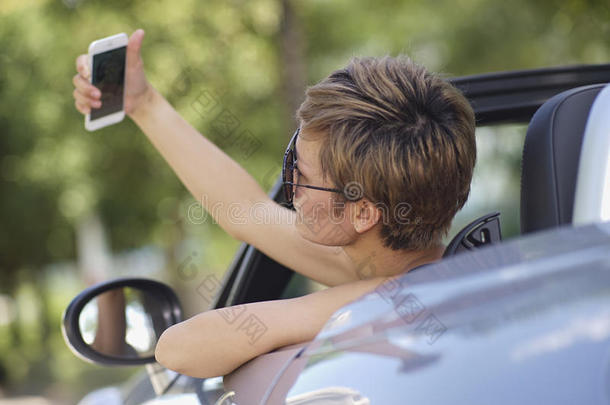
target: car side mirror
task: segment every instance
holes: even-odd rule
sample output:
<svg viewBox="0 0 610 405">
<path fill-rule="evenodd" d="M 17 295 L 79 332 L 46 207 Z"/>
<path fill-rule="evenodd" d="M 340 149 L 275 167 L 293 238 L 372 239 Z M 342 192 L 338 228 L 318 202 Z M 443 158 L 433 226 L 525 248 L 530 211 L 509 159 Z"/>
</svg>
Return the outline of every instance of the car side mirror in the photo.
<svg viewBox="0 0 610 405">
<path fill-rule="evenodd" d="M 138 365 L 155 362 L 154 352 L 157 342 L 163 331 L 182 320 L 182 312 L 178 298 L 171 288 L 164 284 L 150 279 L 124 278 L 104 282 L 88 288 L 73 299 L 66 309 L 63 316 L 62 331 L 65 341 L 74 354 L 86 361 L 99 364 L 114 365 Z"/>
</svg>

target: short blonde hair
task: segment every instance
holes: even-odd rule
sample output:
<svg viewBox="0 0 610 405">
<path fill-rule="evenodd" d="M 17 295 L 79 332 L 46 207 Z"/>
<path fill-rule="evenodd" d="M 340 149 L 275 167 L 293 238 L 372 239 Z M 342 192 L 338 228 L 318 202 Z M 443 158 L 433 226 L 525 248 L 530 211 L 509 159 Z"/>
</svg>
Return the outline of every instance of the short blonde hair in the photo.
<svg viewBox="0 0 610 405">
<path fill-rule="evenodd" d="M 395 249 L 423 249 L 431 246 L 447 234 L 454 216 L 467 200 L 476 157 L 475 128 L 474 113 L 468 101 L 453 85 L 403 56 L 385 58 L 353 58 L 347 67 L 336 71 L 319 83 L 307 89 L 305 100 L 296 113 L 301 129 L 323 134 L 320 161 L 323 174 L 340 190 L 355 184 L 360 186 L 364 195 L 384 211 L 381 235 L 385 246 Z"/>
</svg>

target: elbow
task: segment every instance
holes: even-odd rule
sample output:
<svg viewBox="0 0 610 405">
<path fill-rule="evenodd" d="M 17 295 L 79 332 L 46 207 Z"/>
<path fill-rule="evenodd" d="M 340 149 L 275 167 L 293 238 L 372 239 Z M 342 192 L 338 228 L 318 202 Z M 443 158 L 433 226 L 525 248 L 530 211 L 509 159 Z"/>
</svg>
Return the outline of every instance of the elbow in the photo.
<svg viewBox="0 0 610 405">
<path fill-rule="evenodd" d="M 154 355 L 157 362 L 167 368 L 180 373 L 183 374 L 184 363 L 180 360 L 181 354 L 181 349 L 176 340 L 175 336 L 174 325 L 164 331 L 157 342 Z"/>
<path fill-rule="evenodd" d="M 163 332 L 156 345 L 154 354 L 157 362 L 166 368 L 181 374 L 199 378 L 204 378 L 197 375 L 195 375 L 197 370 L 192 369 L 193 358 L 189 360 L 188 351 L 185 345 L 181 344 L 181 333 L 179 325 L 174 325 Z"/>
<path fill-rule="evenodd" d="M 208 378 L 225 375 L 226 373 L 218 367 L 213 367 L 220 365 L 212 358 L 202 358 L 202 351 L 196 348 L 192 348 L 186 343 L 179 324 L 171 327 L 164 331 L 158 341 L 154 353 L 156 361 L 164 367 L 181 374 L 197 378 Z"/>
</svg>

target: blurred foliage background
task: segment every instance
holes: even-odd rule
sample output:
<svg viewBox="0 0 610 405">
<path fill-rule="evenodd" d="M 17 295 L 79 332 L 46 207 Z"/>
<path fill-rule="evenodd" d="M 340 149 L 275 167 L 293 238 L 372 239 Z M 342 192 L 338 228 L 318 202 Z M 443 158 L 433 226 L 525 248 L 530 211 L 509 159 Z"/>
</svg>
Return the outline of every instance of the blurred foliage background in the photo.
<svg viewBox="0 0 610 405">
<path fill-rule="evenodd" d="M 74 107 L 72 95 L 75 60 L 96 39 L 141 28 L 146 30 L 142 51 L 148 79 L 193 126 L 213 138 L 214 116 L 200 113 L 195 104 L 202 94 L 212 94 L 239 122 L 239 130 L 246 130 L 261 143 L 253 153 L 246 153 L 233 143 L 215 139 L 268 190 L 278 176 L 282 153 L 295 125 L 293 115 L 306 87 L 346 64 L 351 56 L 405 53 L 429 68 L 449 76 L 582 63 L 603 63 L 609 61 L 610 7 L 606 0 L 510 0 L 433 0 L 429 1 L 303 0 L 126 1 L 122 0 L 1 0 L 0 13 L 0 398 L 35 394 L 55 403 L 74 403 L 91 389 L 121 382 L 138 369 L 107 369 L 84 363 L 69 352 L 60 335 L 60 316 L 70 299 L 90 283 L 119 276 L 143 276 L 164 280 L 178 290 L 190 315 L 207 307 L 193 291 L 205 274 L 223 274 L 239 244 L 204 217 L 193 221 L 186 213 L 197 204 L 136 125 L 127 118 L 123 122 L 89 134 L 84 128 L 83 117 Z M 509 125 L 498 128 L 484 128 L 478 133 L 479 155 L 471 200 L 455 222 L 456 228 L 482 211 L 502 210 L 505 237 L 518 235 L 519 166 L 524 127 Z M 177 270 L 188 260 L 198 272 L 187 281 Z"/>
</svg>

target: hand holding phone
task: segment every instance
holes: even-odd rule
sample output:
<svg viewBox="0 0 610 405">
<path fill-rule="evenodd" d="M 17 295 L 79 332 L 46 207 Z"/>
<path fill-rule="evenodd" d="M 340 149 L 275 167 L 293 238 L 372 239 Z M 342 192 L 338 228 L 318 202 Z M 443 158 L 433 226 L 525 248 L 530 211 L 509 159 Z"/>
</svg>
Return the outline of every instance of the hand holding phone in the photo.
<svg viewBox="0 0 610 405">
<path fill-rule="evenodd" d="M 115 69 L 109 67 L 109 75 L 105 75 L 104 68 L 99 72 L 94 71 L 94 61 L 101 61 L 100 57 L 104 50 L 103 45 L 100 53 L 97 43 L 106 42 L 107 50 L 120 48 L 120 44 L 113 41 L 113 46 L 107 43 L 108 38 L 93 42 L 90 47 L 90 54 L 79 55 L 76 59 L 76 68 L 78 72 L 73 78 L 75 89 L 73 93 L 76 109 L 86 116 L 85 125 L 87 129 L 94 130 L 118 122 L 138 108 L 144 101 L 151 88 L 145 76 L 143 64 L 140 54 L 140 50 L 144 35 L 144 30 L 138 29 L 131 36 L 127 42 L 126 49 L 126 58 L 124 65 L 124 74 L 122 106 L 119 110 L 115 103 L 121 103 L 120 98 L 115 94 L 122 89 L 115 84 L 120 78 Z M 102 96 L 101 90 L 106 90 L 107 95 Z M 113 105 L 110 100 L 115 100 L 114 109 L 109 107 Z M 103 76 L 102 80 L 99 76 Z"/>
<path fill-rule="evenodd" d="M 91 131 L 120 122 L 124 119 L 124 91 L 126 64 L 126 58 L 128 38 L 125 32 L 95 41 L 89 45 L 89 58 L 90 83 L 101 91 L 101 108 L 93 109 L 85 116 L 85 129 Z"/>
</svg>

